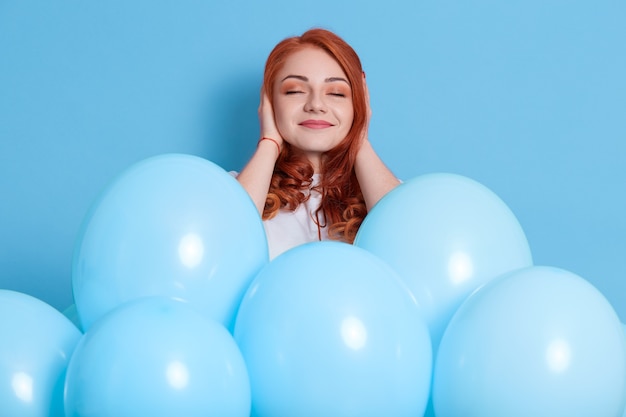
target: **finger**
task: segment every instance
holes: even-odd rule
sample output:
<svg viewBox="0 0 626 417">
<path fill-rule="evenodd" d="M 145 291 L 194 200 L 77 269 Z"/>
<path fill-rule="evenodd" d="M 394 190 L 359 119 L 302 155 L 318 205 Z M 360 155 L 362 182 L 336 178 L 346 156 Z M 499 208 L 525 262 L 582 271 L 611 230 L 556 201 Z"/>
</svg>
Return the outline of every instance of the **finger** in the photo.
<svg viewBox="0 0 626 417">
<path fill-rule="evenodd" d="M 260 89 L 260 96 L 259 105 L 257 110 L 260 115 L 263 107 L 265 93 L 264 90 L 264 86 L 262 82 Z"/>
<path fill-rule="evenodd" d="M 370 104 L 370 95 L 365 76 L 365 74 L 363 71 L 363 84 L 365 100 L 367 111 L 368 121 L 370 117 L 371 119 L 371 114 L 372 112 Z"/>
<path fill-rule="evenodd" d="M 365 96 L 365 97 L 369 104 L 369 92 L 365 76 L 365 72 L 363 72 L 363 76 L 362 81 L 363 79 L 363 85 Z"/>
</svg>

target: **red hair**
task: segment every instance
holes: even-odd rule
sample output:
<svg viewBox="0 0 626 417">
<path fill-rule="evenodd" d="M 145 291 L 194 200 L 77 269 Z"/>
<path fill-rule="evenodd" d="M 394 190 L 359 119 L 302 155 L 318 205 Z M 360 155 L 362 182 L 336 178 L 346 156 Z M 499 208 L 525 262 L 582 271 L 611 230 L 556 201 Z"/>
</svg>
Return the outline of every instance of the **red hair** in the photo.
<svg viewBox="0 0 626 417">
<path fill-rule="evenodd" d="M 334 148 L 323 155 L 320 171 L 320 182 L 315 188 L 322 194 L 321 205 L 316 214 L 319 227 L 329 226 L 329 238 L 352 243 L 367 212 L 363 197 L 354 169 L 355 161 L 367 123 L 367 107 L 361 62 L 353 48 L 337 35 L 324 29 L 311 29 L 300 36 L 287 38 L 276 45 L 267 59 L 264 76 L 264 89 L 273 104 L 274 83 L 278 73 L 290 55 L 307 47 L 316 47 L 323 50 L 336 60 L 346 75 L 351 87 L 354 116 L 351 128 L 346 137 Z M 295 153 L 290 145 L 284 141 L 282 150 L 276 162 L 263 213 L 263 220 L 273 218 L 282 207 L 294 211 L 299 204 L 308 199 L 308 193 L 303 193 L 312 185 L 313 168 L 309 161 L 304 157 Z"/>
</svg>

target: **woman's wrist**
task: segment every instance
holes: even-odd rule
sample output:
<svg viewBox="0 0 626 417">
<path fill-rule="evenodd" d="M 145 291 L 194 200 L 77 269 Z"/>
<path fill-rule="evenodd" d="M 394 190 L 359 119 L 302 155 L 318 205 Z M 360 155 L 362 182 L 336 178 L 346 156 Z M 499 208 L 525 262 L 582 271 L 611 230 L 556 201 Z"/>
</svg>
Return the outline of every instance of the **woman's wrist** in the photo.
<svg viewBox="0 0 626 417">
<path fill-rule="evenodd" d="M 357 158 L 358 160 L 360 155 L 361 157 L 365 154 L 373 151 L 373 148 L 367 137 L 363 137 L 360 144 L 359 149 L 357 153 Z"/>
<path fill-rule="evenodd" d="M 259 140 L 257 144 L 257 148 L 258 147 L 263 143 L 272 143 L 275 147 L 277 151 L 277 155 L 279 155 L 282 149 L 281 145 L 277 140 L 272 138 L 268 136 L 262 136 Z"/>
</svg>

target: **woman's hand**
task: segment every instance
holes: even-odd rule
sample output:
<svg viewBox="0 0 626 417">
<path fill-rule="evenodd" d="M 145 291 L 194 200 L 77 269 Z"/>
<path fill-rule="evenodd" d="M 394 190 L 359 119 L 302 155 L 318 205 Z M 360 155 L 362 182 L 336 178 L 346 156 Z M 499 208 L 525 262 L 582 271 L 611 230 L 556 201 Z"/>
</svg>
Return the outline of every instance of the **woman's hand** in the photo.
<svg viewBox="0 0 626 417">
<path fill-rule="evenodd" d="M 365 74 L 363 71 L 363 77 L 362 79 L 365 96 L 366 112 L 366 121 L 361 137 L 361 145 L 368 141 L 368 131 L 371 118 L 372 114 L 372 110 L 370 104 L 370 99 L 368 87 L 366 81 Z"/>
<path fill-rule="evenodd" d="M 250 196 L 260 214 L 262 216 L 275 164 L 278 157 L 283 146 L 283 139 L 276 126 L 273 109 L 269 98 L 261 88 L 261 98 L 258 111 L 260 125 L 261 139 L 258 143 L 256 151 L 243 169 L 237 177 L 237 179 Z M 272 139 L 270 140 L 263 140 L 262 138 Z"/>
<path fill-rule="evenodd" d="M 283 139 L 276 126 L 274 113 L 272 104 L 268 96 L 262 87 L 261 92 L 261 98 L 258 110 L 258 114 L 260 126 L 261 138 L 269 138 L 274 140 L 278 145 L 281 150 L 284 143 Z"/>
<path fill-rule="evenodd" d="M 400 183 L 393 173 L 389 170 L 374 150 L 368 138 L 368 128 L 372 113 L 370 105 L 369 94 L 364 75 L 363 79 L 366 103 L 367 119 L 361 138 L 361 145 L 357 154 L 355 164 L 355 171 L 366 205 L 368 212 L 386 194 Z"/>
</svg>

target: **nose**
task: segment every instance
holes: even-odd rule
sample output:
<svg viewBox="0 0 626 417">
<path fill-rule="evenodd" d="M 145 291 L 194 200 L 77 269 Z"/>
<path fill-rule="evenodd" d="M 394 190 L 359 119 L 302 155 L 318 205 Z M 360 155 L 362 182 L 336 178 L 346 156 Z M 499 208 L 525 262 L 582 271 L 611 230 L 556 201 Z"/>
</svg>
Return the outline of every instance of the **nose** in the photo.
<svg viewBox="0 0 626 417">
<path fill-rule="evenodd" d="M 326 107 L 323 98 L 321 94 L 315 92 L 311 92 L 307 97 L 304 108 L 305 112 L 326 112 Z"/>
</svg>

